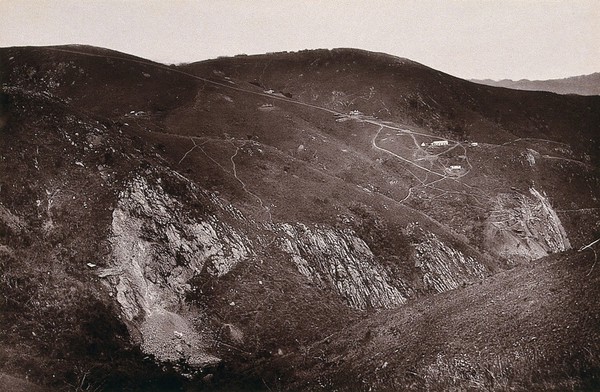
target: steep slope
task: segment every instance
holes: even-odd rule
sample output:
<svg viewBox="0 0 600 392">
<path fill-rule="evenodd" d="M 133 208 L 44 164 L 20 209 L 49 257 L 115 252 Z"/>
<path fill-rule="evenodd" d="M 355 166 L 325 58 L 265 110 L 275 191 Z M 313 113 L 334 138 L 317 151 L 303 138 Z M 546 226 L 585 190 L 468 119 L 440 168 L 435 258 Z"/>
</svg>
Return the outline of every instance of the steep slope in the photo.
<svg viewBox="0 0 600 392">
<path fill-rule="evenodd" d="M 562 94 L 595 95 L 600 95 L 600 73 L 596 73 L 559 79 L 543 80 L 530 80 L 524 79 L 515 81 L 507 79 L 496 81 L 488 79 L 482 80 L 470 80 L 473 82 L 491 86 L 502 87 L 520 90 L 539 91 L 547 91 Z"/>
<path fill-rule="evenodd" d="M 587 144 L 597 130 L 598 113 L 593 113 L 599 99 L 584 97 L 558 97 L 554 94 L 517 92 L 503 89 L 495 89 L 461 80 L 409 60 L 386 55 L 348 49 L 337 49 L 329 51 L 308 51 L 296 53 L 279 53 L 257 56 L 240 56 L 233 59 L 218 59 L 188 65 L 183 68 L 206 77 L 221 75 L 240 82 L 248 82 L 303 102 L 316 104 L 345 113 L 355 109 L 368 115 L 405 125 L 412 125 L 432 130 L 435 134 L 460 139 L 477 139 L 484 142 L 506 142 L 521 137 L 546 138 L 576 146 L 578 142 L 571 139 L 572 127 L 576 124 Z M 582 151 L 594 152 L 597 146 L 581 145 Z"/>
<path fill-rule="evenodd" d="M 308 161 L 332 174 L 383 194 L 426 213 L 465 236 L 476 246 L 484 243 L 483 229 L 471 225 L 473 221 L 486 220 L 495 207 L 485 201 L 512 190 L 528 196 L 532 187 L 549 197 L 577 246 L 595 235 L 598 203 L 594 195 L 598 186 L 598 178 L 594 171 L 598 161 L 598 97 L 561 97 L 545 93 L 526 93 L 483 87 L 457 79 L 407 60 L 351 50 L 288 53 L 220 59 L 188 65 L 186 69 L 209 78 L 221 79 L 240 88 L 248 88 L 275 97 L 260 100 L 253 106 L 263 115 L 247 120 L 239 114 L 239 103 L 230 104 L 235 121 L 227 127 L 228 134 L 251 135 L 261 142 Z M 212 116 L 230 115 L 230 111 L 213 110 L 198 117 L 191 111 L 179 111 L 171 120 L 181 131 L 186 131 L 187 124 L 208 123 L 210 128 L 219 121 Z M 299 114 L 305 107 L 290 108 L 286 95 L 293 100 L 321 108 L 308 107 L 310 114 L 303 114 L 304 121 L 295 119 L 289 113 Z M 590 237 L 582 238 L 576 232 L 583 226 L 571 223 L 583 219 L 591 230 Z M 428 144 L 437 139 L 449 139 L 449 148 L 432 148 Z M 355 155 L 350 159 L 343 159 L 345 154 L 332 156 L 332 148 Z M 574 186 L 582 190 L 577 196 L 563 192 Z M 464 209 L 466 203 L 484 208 L 484 214 L 477 209 Z M 364 164 L 356 159 L 366 155 Z M 232 99 L 240 94 L 227 92 Z M 330 118 L 333 111 L 336 122 Z"/>
<path fill-rule="evenodd" d="M 349 50 L 320 51 L 222 59 L 178 67 L 162 65 L 124 54 L 86 46 L 1 49 L 2 103 L 0 138 L 0 230 L 3 306 L 2 373 L 57 388 L 178 389 L 187 384 L 221 387 L 285 388 L 296 377 L 290 359 L 340 329 L 382 309 L 394 308 L 475 283 L 513 265 L 590 242 L 599 231 L 597 157 L 598 99 L 513 92 L 473 85 L 404 59 Z"/>
<path fill-rule="evenodd" d="M 600 310 L 597 302 L 599 279 L 594 252 L 578 253 L 571 252 L 557 256 L 550 256 L 499 274 L 478 284 L 407 305 L 400 310 L 383 311 L 368 319 L 344 329 L 329 340 L 310 347 L 312 357 L 310 366 L 304 367 L 311 377 L 305 374 L 294 388 L 304 390 L 320 390 L 334 388 L 341 390 L 421 390 L 444 391 L 484 390 L 596 390 L 600 384 Z M 306 358 L 294 358 L 295 362 Z"/>
</svg>

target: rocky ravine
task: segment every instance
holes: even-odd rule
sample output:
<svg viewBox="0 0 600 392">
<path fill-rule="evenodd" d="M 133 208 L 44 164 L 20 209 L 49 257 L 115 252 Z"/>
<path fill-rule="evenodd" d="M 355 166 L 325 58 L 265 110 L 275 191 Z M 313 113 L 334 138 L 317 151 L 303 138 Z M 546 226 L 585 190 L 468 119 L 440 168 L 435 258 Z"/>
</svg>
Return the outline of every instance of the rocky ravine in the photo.
<svg viewBox="0 0 600 392">
<path fill-rule="evenodd" d="M 172 182 L 177 182 L 187 197 L 194 197 L 209 206 L 201 213 L 186 213 L 185 203 L 164 190 L 162 178 L 135 176 L 119 194 L 118 203 L 112 214 L 111 265 L 97 272 L 112 292 L 134 337 L 145 352 L 164 362 L 182 363 L 198 368 L 219 362 L 219 358 L 212 351 L 213 335 L 204 310 L 186 304 L 186 294 L 196 290 L 191 280 L 204 272 L 216 278 L 226 275 L 239 264 L 255 258 L 267 243 L 266 238 L 288 257 L 289 262 L 308 280 L 321 289 L 332 289 L 351 307 L 357 309 L 391 308 L 402 304 L 415 295 L 418 289 L 430 292 L 443 292 L 483 278 L 490 271 L 484 263 L 444 242 L 435 234 L 427 232 L 414 223 L 407 225 L 406 230 L 414 240 L 411 261 L 420 277 L 419 287 L 412 287 L 414 276 L 399 276 L 374 255 L 371 249 L 353 230 L 298 223 L 257 224 L 216 196 L 204 192 L 173 171 L 165 176 Z M 237 332 L 244 333 L 244 325 L 231 325 Z"/>
<path fill-rule="evenodd" d="M 173 362 L 184 360 L 188 365 L 199 366 L 217 362 L 217 358 L 206 353 L 210 336 L 204 336 L 193 326 L 202 322 L 202 313 L 184 311 L 184 295 L 193 288 L 187 283 L 205 268 L 211 274 L 219 276 L 227 273 L 238 263 L 247 258 L 252 253 L 250 240 L 210 214 L 197 221 L 184 215 L 181 203 L 165 193 L 160 184 L 151 185 L 143 177 L 135 177 L 119 196 L 118 206 L 113 212 L 111 244 L 113 267 L 100 271 L 99 275 L 105 277 L 114 290 L 123 315 L 131 327 L 134 336 L 138 336 L 143 350 L 161 360 Z"/>
</svg>

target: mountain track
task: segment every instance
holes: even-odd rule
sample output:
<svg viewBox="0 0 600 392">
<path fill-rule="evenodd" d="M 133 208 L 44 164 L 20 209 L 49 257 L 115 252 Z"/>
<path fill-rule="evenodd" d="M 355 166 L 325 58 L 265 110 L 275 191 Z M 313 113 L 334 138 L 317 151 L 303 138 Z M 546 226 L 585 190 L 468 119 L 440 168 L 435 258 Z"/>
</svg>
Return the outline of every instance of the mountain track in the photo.
<svg viewBox="0 0 600 392">
<path fill-rule="evenodd" d="M 46 47 L 45 50 L 69 53 L 93 57 L 105 58 L 134 63 L 150 66 L 189 77 L 210 84 L 228 89 L 271 99 L 326 112 L 338 116 L 348 116 L 347 114 L 321 106 L 298 101 L 282 96 L 249 90 L 244 88 L 233 86 L 230 84 L 216 81 L 206 78 L 162 64 L 153 62 L 148 60 L 89 53 L 81 51 Z M 379 135 L 384 128 L 398 131 L 412 136 L 417 135 L 435 139 L 436 135 L 419 132 L 400 127 L 395 124 L 383 120 L 379 121 L 372 118 L 359 118 L 355 120 L 379 127 L 375 135 L 371 141 L 374 148 L 427 172 L 440 177 L 439 179 L 427 184 L 417 186 L 427 186 L 448 179 L 459 183 L 471 189 L 476 189 L 480 192 L 486 195 L 481 189 L 471 186 L 459 180 L 467 175 L 472 170 L 472 166 L 468 158 L 467 150 L 461 142 L 454 140 L 446 139 L 455 144 L 450 148 L 457 148 L 459 145 L 463 147 L 465 159 L 470 169 L 458 176 L 448 176 L 419 165 L 412 161 L 384 148 L 377 145 L 376 140 Z M 523 140 L 536 140 L 551 143 L 566 145 L 567 144 L 546 139 L 528 138 L 519 138 L 498 146 L 503 146 Z M 245 187 L 245 183 L 237 177 L 235 178 L 243 185 L 244 189 L 260 202 L 262 207 L 268 210 L 257 195 L 251 192 Z M 406 197 L 401 200 L 406 201 Z M 180 137 L 180 135 L 172 135 Z"/>
<path fill-rule="evenodd" d="M 235 145 L 230 139 L 229 142 L 235 148 L 235 152 L 230 158 L 232 166 L 232 173 L 235 178 L 241 185 L 243 190 L 248 194 L 252 196 L 257 199 L 261 207 L 267 212 L 269 220 L 272 225 L 273 222 L 272 215 L 270 209 L 266 206 L 261 198 L 257 195 L 249 190 L 246 185 L 239 177 L 237 173 L 236 165 L 234 159 L 238 154 L 240 149 L 245 143 L 241 147 Z"/>
<path fill-rule="evenodd" d="M 110 59 L 127 62 L 131 62 L 154 67 L 160 69 L 170 72 L 180 74 L 210 84 L 232 90 L 263 97 L 305 107 L 326 112 L 338 116 L 347 116 L 347 114 L 321 106 L 290 99 L 286 97 L 254 91 L 209 79 L 162 64 L 142 59 L 128 58 L 99 54 L 89 53 L 81 51 L 46 47 L 45 50 L 75 54 L 93 57 Z M 442 174 L 419 165 L 412 161 L 377 145 L 376 140 L 383 128 L 395 130 L 412 136 L 417 135 L 424 136 L 430 138 L 437 137 L 433 135 L 401 128 L 395 124 L 384 121 L 379 121 L 369 118 L 360 118 L 359 121 L 374 125 L 379 127 L 375 135 L 372 140 L 372 146 L 376 149 L 384 152 L 402 161 L 441 178 L 434 183 L 447 179 L 460 182 L 462 184 L 464 182 L 458 180 L 468 174 L 468 171 L 460 176 L 455 177 Z M 244 182 L 235 175 L 236 178 L 247 192 L 259 201 L 262 207 L 267 210 L 271 219 L 271 213 L 258 196 L 248 190 Z M 455 148 L 462 143 L 452 140 L 448 140 L 456 144 L 451 148 Z M 518 139 L 512 142 L 523 140 L 524 139 Z M 408 196 L 410 196 L 411 190 L 409 190 Z M 401 199 L 405 201 L 407 197 Z M 468 163 L 471 169 L 473 167 Z"/>
</svg>

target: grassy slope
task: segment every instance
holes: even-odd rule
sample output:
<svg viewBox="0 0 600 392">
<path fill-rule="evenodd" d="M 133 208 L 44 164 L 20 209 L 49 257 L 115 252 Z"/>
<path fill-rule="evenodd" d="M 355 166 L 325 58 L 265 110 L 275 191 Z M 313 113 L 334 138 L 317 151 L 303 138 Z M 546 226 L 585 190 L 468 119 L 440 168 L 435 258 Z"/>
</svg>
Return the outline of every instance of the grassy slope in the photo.
<svg viewBox="0 0 600 392">
<path fill-rule="evenodd" d="M 600 292 L 600 271 L 591 251 L 579 253 L 568 253 L 552 256 L 498 274 L 478 284 L 411 303 L 399 309 L 381 312 L 364 321 L 345 329 L 328 342 L 312 347 L 312 352 L 319 353 L 310 372 L 299 375 L 301 388 L 320 390 L 319 383 L 353 391 L 362 384 L 364 390 L 442 390 L 492 389 L 497 390 L 559 390 L 600 388 L 600 307 L 597 302 Z"/>
<path fill-rule="evenodd" d="M 345 213 L 348 202 L 330 203 L 347 194 L 350 200 L 367 200 L 367 205 L 382 205 L 360 189 L 368 188 L 396 201 L 404 199 L 410 187 L 420 184 L 409 170 L 423 181 L 425 172 L 371 147 L 378 126 L 352 121 L 336 122 L 332 113 L 258 95 L 268 88 L 290 95 L 295 100 L 345 112 L 354 108 L 430 136 L 418 136 L 418 143 L 442 137 L 480 141 L 480 148 L 464 151 L 474 168 L 459 184 L 445 181 L 436 189 L 419 187 L 404 204 L 420 210 L 464 236 L 476 247 L 481 244 L 481 228 L 475 223 L 485 219 L 490 208 L 487 201 L 512 187 L 526 194 L 531 184 L 547 192 L 562 215 L 575 245 L 588 241 L 600 227 L 595 227 L 598 204 L 592 200 L 600 184 L 595 168 L 600 101 L 594 97 L 564 97 L 551 94 L 510 91 L 472 84 L 407 60 L 353 50 L 317 51 L 219 59 L 176 68 L 164 67 L 118 53 L 104 53 L 92 48 L 70 48 L 92 53 L 90 57 L 40 48 L 30 52 L 19 49 L 7 50 L 4 62 L 11 54 L 22 62 L 38 63 L 36 72 L 25 84 L 34 88 L 37 78 L 49 70 L 60 68 L 59 76 L 75 84 L 63 83 L 52 92 L 70 99 L 70 105 L 130 126 L 122 129 L 157 146 L 173 166 L 204 187 L 217 191 L 259 219 L 267 217 L 254 198 L 240 190 L 239 182 L 231 176 L 231 158 L 238 147 L 242 147 L 236 158 L 240 178 L 270 206 L 276 219 L 326 223 Z M 394 138 L 387 129 L 380 136 L 380 145 L 409 158 L 415 151 L 413 141 L 405 137 Z M 543 155 L 572 159 L 539 159 L 533 169 L 523 164 L 525 148 L 531 148 Z M 465 163 L 460 148 L 440 157 L 440 164 Z M 536 141 L 511 142 L 519 137 L 548 138 L 570 146 Z M 181 164 L 180 160 L 192 146 L 191 135 L 204 147 L 193 150 Z M 190 72 L 219 84 L 211 84 L 179 72 Z M 468 209 L 466 205 L 483 202 L 483 209 Z M 130 111 L 144 111 L 142 116 L 129 116 Z M 274 104 L 273 109 L 261 110 L 263 104 Z M 56 62 L 73 65 L 65 68 L 54 66 Z M 98 100 L 97 96 L 108 96 L 110 100 Z M 166 138 L 162 133 L 178 135 Z"/>
<path fill-rule="evenodd" d="M 448 165 L 454 162 L 474 168 L 461 181 L 464 185 L 445 181 L 439 184 L 438 189 L 420 188 L 404 203 L 425 213 L 463 235 L 476 247 L 481 241 L 481 233 L 477 223 L 485 219 L 492 207 L 487 203 L 499 193 L 515 190 L 527 194 L 530 185 L 545 191 L 560 214 L 575 247 L 594 238 L 599 234 L 597 189 L 600 185 L 597 169 L 600 99 L 596 97 L 567 97 L 549 93 L 513 91 L 478 85 L 457 79 L 407 60 L 350 50 L 335 50 L 248 56 L 213 60 L 184 66 L 186 71 L 259 93 L 269 89 L 289 95 L 295 100 L 343 112 L 358 110 L 432 137 L 417 136 L 418 143 L 442 137 L 478 141 L 480 145 L 463 152 L 461 147 L 441 156 L 439 162 Z M 378 126 L 350 121 L 339 123 L 328 113 L 220 87 L 207 86 L 196 98 L 197 102 L 210 103 L 210 109 L 199 112 L 181 106 L 167 122 L 180 132 L 190 135 L 200 135 L 207 131 L 216 136 L 224 129 L 230 137 L 243 138 L 253 134 L 259 142 L 279 150 L 282 154 L 302 159 L 311 167 L 364 187 L 371 187 L 395 200 L 402 200 L 410 187 L 418 185 L 410 170 L 423 180 L 425 173 L 390 156 L 373 150 L 372 141 Z M 394 131 L 384 130 L 379 137 L 380 145 L 410 159 L 416 153 L 412 139 L 394 136 Z M 283 194 L 297 196 L 291 179 L 278 183 L 278 195 L 270 195 L 264 173 L 252 169 L 247 175 L 259 193 L 276 200 Z M 524 157 L 528 148 L 540 154 L 534 166 L 529 166 Z M 310 201 L 290 205 L 287 212 L 313 219 L 309 211 L 288 211 Z M 261 113 L 256 107 L 271 102 L 275 109 Z M 319 217 L 327 212 L 315 206 Z M 233 102 L 225 103 L 222 95 L 227 95 Z M 301 155 L 295 150 L 301 145 L 305 148 Z M 223 117 L 232 120 L 223 126 Z M 473 204 L 484 209 L 466 208 Z M 326 194 L 319 198 L 332 198 Z"/>
<path fill-rule="evenodd" d="M 394 121 L 407 122 L 442 132 L 490 142 L 506 141 L 519 137 L 542 137 L 577 145 L 581 150 L 595 152 L 599 148 L 588 145 L 589 139 L 596 134 L 599 115 L 597 109 L 600 104 L 600 97 L 567 97 L 549 93 L 515 91 L 479 85 L 462 80 L 405 59 L 348 49 L 297 52 L 219 59 L 187 65 L 184 69 L 206 76 L 218 71 L 237 80 L 256 83 L 265 88 L 290 94 L 294 99 L 316 103 L 345 112 L 356 108 L 366 114 Z M 572 139 L 573 123 L 578 123 L 578 132 L 585 133 L 584 144 Z M 344 98 L 333 99 L 332 91 L 344 92 Z"/>
<path fill-rule="evenodd" d="M 4 218 L 0 223 L 0 311 L 0 360 L 3 372 L 7 373 L 6 390 L 28 386 L 23 380 L 46 385 L 54 390 L 65 390 L 102 388 L 120 390 L 143 387 L 149 390 L 160 390 L 181 384 L 180 377 L 160 369 L 131 344 L 131 339 L 114 303 L 88 263 L 101 267 L 107 264 L 109 227 L 116 194 L 124 177 L 145 164 L 137 155 L 131 139 L 123 136 L 110 123 L 106 126 L 92 117 L 47 97 L 14 91 L 10 101 L 10 121 L 0 131 L 0 148 L 2 155 L 0 162 L 0 199 L 3 207 L 16 217 L 20 223 L 11 227 Z M 112 177 L 102 178 L 100 167 Z"/>
</svg>

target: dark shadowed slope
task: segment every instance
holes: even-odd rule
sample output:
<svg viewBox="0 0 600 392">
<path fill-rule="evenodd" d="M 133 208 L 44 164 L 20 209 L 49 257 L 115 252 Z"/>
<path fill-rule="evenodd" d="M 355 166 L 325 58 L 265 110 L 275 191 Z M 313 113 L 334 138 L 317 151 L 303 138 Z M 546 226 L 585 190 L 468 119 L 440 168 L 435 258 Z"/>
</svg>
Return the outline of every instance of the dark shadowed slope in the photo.
<svg viewBox="0 0 600 392">
<path fill-rule="evenodd" d="M 305 390 L 318 390 L 335 387 L 339 390 L 415 390 L 448 391 L 471 390 L 597 390 L 600 386 L 600 310 L 597 301 L 600 285 L 597 262 L 592 251 L 548 257 L 497 275 L 473 286 L 429 298 L 392 311 L 383 311 L 369 319 L 344 329 L 329 340 L 310 347 L 312 357 L 309 367 L 312 377 L 304 377 L 297 388 Z"/>
</svg>

